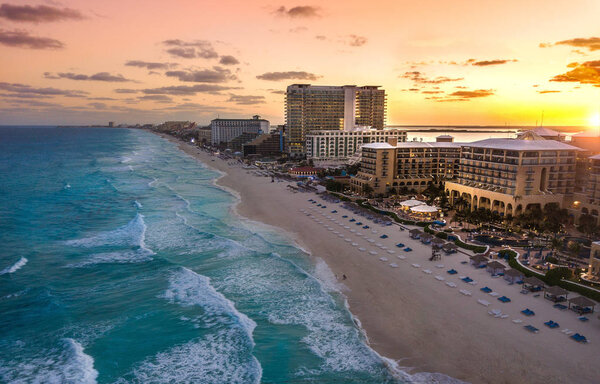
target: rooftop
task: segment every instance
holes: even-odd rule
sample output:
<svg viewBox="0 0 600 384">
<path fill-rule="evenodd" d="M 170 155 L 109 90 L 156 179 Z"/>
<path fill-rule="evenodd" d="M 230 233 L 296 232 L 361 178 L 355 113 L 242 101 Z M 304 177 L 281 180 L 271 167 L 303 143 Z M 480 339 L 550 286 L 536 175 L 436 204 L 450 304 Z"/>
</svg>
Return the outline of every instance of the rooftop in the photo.
<svg viewBox="0 0 600 384">
<path fill-rule="evenodd" d="M 509 139 L 498 138 L 494 139 L 486 139 L 469 143 L 463 143 L 463 146 L 469 147 L 486 148 L 496 149 L 517 150 L 569 150 L 580 151 L 581 149 L 564 143 L 553 140 L 529 140 Z"/>
<path fill-rule="evenodd" d="M 363 148 L 378 149 L 409 148 L 459 148 L 466 143 L 444 142 L 414 142 L 410 141 L 408 142 L 400 142 L 395 146 L 393 146 L 388 143 L 375 143 L 367 144 L 363 145 Z"/>
</svg>

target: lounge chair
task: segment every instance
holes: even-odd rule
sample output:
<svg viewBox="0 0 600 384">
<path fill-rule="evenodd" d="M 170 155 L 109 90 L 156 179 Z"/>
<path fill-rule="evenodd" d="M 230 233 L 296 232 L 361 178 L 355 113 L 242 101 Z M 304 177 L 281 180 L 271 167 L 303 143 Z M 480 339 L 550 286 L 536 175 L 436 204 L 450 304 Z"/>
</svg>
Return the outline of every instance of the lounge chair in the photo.
<svg viewBox="0 0 600 384">
<path fill-rule="evenodd" d="M 566 310 L 568 307 L 562 304 L 558 303 L 554 305 L 553 306 L 553 307 L 561 310 Z"/>
<path fill-rule="evenodd" d="M 526 309 L 521 311 L 521 313 L 525 315 L 526 316 L 534 316 L 535 314 L 536 313 L 528 308 Z"/>
<path fill-rule="evenodd" d="M 354 224 L 358 225 L 362 225 L 364 223 L 360 222 L 357 222 Z"/>
<path fill-rule="evenodd" d="M 486 286 L 486 287 L 481 288 L 480 290 L 483 292 L 488 293 L 492 292 L 492 288 L 491 290 L 490 288 Z"/>
<path fill-rule="evenodd" d="M 343 215 L 342 218 L 348 218 L 348 215 Z"/>
<path fill-rule="evenodd" d="M 584 336 L 578 333 L 573 334 L 575 335 L 570 336 L 570 338 L 578 342 L 585 343 L 587 343 L 587 338 Z"/>
<path fill-rule="evenodd" d="M 458 273 L 456 270 L 452 269 L 450 270 L 448 270 L 447 273 L 451 275 L 454 275 Z"/>
<path fill-rule="evenodd" d="M 403 251 L 407 252 L 411 252 L 413 250 L 409 247 L 407 247 L 403 249 L 405 250 Z"/>
<path fill-rule="evenodd" d="M 349 220 L 349 222 L 353 222 L 357 221 L 353 218 Z"/>
<path fill-rule="evenodd" d="M 559 326 L 559 324 L 551 320 L 548 321 L 544 323 L 547 327 L 548 327 L 552 329 L 560 327 Z"/>
<path fill-rule="evenodd" d="M 397 245 L 396 243 L 396 247 L 401 248 L 402 248 L 406 246 L 402 243 L 398 243 Z"/>
<path fill-rule="evenodd" d="M 469 283 L 473 281 L 470 277 L 466 276 L 468 277 L 461 278 L 463 279 L 460 279 L 466 283 Z"/>
<path fill-rule="evenodd" d="M 388 238 L 388 235 L 384 234 L 380 236 L 381 239 L 385 239 Z"/>
<path fill-rule="evenodd" d="M 338 211 L 337 210 L 333 210 L 333 211 L 330 212 L 332 213 L 337 213 Z"/>
<path fill-rule="evenodd" d="M 578 316 L 578 320 L 579 320 L 583 322 L 586 322 L 590 320 L 588 318 L 584 316 L 580 316 L 579 318 Z"/>
<path fill-rule="evenodd" d="M 371 228 L 367 225 L 366 225 L 361 228 L 366 229 Z"/>
<path fill-rule="evenodd" d="M 504 303 L 508 303 L 511 302 L 511 299 L 505 296 L 501 296 L 503 297 L 498 298 L 498 300 Z"/>
<path fill-rule="evenodd" d="M 525 329 L 533 333 L 538 333 L 539 329 L 538 329 L 531 325 L 526 325 L 528 326 L 524 326 Z"/>
</svg>

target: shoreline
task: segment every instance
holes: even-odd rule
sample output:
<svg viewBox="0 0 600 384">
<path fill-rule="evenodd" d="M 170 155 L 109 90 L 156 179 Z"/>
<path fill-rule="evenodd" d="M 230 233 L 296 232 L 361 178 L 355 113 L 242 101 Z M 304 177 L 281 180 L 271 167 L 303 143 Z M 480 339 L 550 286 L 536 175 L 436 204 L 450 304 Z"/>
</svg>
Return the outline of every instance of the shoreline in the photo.
<svg viewBox="0 0 600 384">
<path fill-rule="evenodd" d="M 239 166 L 231 166 L 226 162 L 174 137 L 165 134 L 149 131 L 177 145 L 179 149 L 220 174 L 214 181 L 215 185 L 231 193 L 237 200 L 232 207 L 233 213 L 241 218 L 260 223 L 292 239 L 299 248 L 307 253 L 313 263 L 323 262 L 335 277 L 347 275 L 348 279 L 335 281 L 350 313 L 369 345 L 393 371 L 401 369 L 411 375 L 414 382 L 430 382 L 436 378 L 448 382 L 454 379 L 474 383 L 508 383 L 523 382 L 548 384 L 566 382 L 593 383 L 600 371 L 593 357 L 599 350 L 596 343 L 598 331 L 582 330 L 594 343 L 585 345 L 577 344 L 555 330 L 553 335 L 543 328 L 539 335 L 530 334 L 508 320 L 499 320 L 489 316 L 485 308 L 445 286 L 410 265 L 413 261 L 397 262 L 401 268 L 392 268 L 373 257 L 369 257 L 337 239 L 298 210 L 310 207 L 306 200 L 316 195 L 305 193 L 294 194 L 285 189 L 287 182 L 271 183 L 269 179 L 255 176 Z M 467 257 L 455 255 L 443 258 L 446 267 L 456 264 L 473 276 L 472 267 L 461 265 L 459 261 Z M 422 256 L 427 247 L 401 238 L 415 250 L 410 257 L 422 257 L 417 260 L 427 266 L 427 261 Z M 574 328 L 579 324 L 555 316 L 555 320 Z M 553 314 L 555 310 L 535 307 L 536 312 Z M 574 353 L 578 354 L 579 361 L 564 361 Z M 391 243 L 395 237 L 406 236 L 406 232 L 389 236 Z M 511 292 L 511 298 L 523 301 L 531 298 L 517 297 Z M 433 272 L 445 275 L 445 271 L 437 271 Z"/>
</svg>

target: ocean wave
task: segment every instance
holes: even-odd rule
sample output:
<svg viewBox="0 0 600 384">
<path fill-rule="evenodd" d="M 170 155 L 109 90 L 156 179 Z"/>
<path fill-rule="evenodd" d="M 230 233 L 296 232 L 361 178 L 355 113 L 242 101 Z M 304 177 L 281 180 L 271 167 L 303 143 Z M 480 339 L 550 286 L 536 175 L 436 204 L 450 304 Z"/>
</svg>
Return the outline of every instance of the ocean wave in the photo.
<svg viewBox="0 0 600 384">
<path fill-rule="evenodd" d="M 65 244 L 72 246 L 88 248 L 104 246 L 122 246 L 139 247 L 140 250 L 149 255 L 155 254 L 152 250 L 146 247 L 145 240 L 146 231 L 147 227 L 142 214 L 138 213 L 129 223 L 114 230 L 103 232 L 93 236 L 79 239 L 69 240 Z"/>
<path fill-rule="evenodd" d="M 170 275 L 168 289 L 160 296 L 170 302 L 185 307 L 199 306 L 204 311 L 203 320 L 211 326 L 213 333 L 208 334 L 204 339 L 192 341 L 158 354 L 153 358 L 144 362 L 133 371 L 137 382 L 151 381 L 160 383 L 175 382 L 232 383 L 259 383 L 262 375 L 262 367 L 252 353 L 255 344 L 252 333 L 256 326 L 255 322 L 236 309 L 234 304 L 212 286 L 209 278 L 184 267 L 180 267 Z"/>
<path fill-rule="evenodd" d="M 78 268 L 100 264 L 106 264 L 111 263 L 120 264 L 139 263 L 153 260 L 152 256 L 154 253 L 146 249 L 137 249 L 139 250 L 124 251 L 110 252 L 94 254 L 91 255 L 84 261 L 67 265 L 68 268 Z"/>
<path fill-rule="evenodd" d="M 136 208 L 140 209 L 144 206 L 141 203 L 136 200 L 135 199 L 134 204 L 136 207 Z"/>
<path fill-rule="evenodd" d="M 176 303 L 183 306 L 199 306 L 212 316 L 219 318 L 223 323 L 227 323 L 241 327 L 245 331 L 249 341 L 254 345 L 252 333 L 256 326 L 255 322 L 236 309 L 234 304 L 212 286 L 208 277 L 196 273 L 191 270 L 181 266 L 177 271 L 172 274 L 169 280 L 169 287 L 162 296 L 172 303 Z"/>
<path fill-rule="evenodd" d="M 85 353 L 82 345 L 73 339 L 67 338 L 62 340 L 63 345 L 61 349 L 54 349 L 50 351 L 45 351 L 44 356 L 30 359 L 17 363 L 8 361 L 0 362 L 0 381 L 7 382 L 14 384 L 38 383 L 61 384 L 96 384 L 98 375 L 98 371 L 94 367 L 94 359 Z"/>
<path fill-rule="evenodd" d="M 21 257 L 16 263 L 11 266 L 6 268 L 1 271 L 0 270 L 0 275 L 9 274 L 15 273 L 17 271 L 27 264 L 28 260 L 27 258 L 23 257 Z"/>
<path fill-rule="evenodd" d="M 160 353 L 151 358 L 144 361 L 135 368 L 131 374 L 120 380 L 116 383 L 167 383 L 240 384 L 259 383 L 262 375 L 262 368 L 256 359 L 245 351 L 240 349 L 239 340 L 236 335 L 228 331 L 221 331 L 216 334 L 208 336 L 200 340 L 193 340 Z"/>
</svg>

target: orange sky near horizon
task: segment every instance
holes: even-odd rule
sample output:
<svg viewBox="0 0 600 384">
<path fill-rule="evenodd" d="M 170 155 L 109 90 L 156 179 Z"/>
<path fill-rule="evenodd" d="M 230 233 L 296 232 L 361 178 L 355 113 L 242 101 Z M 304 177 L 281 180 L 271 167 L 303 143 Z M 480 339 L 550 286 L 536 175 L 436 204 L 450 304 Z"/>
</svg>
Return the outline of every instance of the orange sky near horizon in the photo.
<svg viewBox="0 0 600 384">
<path fill-rule="evenodd" d="M 283 97 L 282 93 L 291 83 L 381 85 L 388 94 L 388 125 L 535 125 L 544 113 L 544 125 L 589 126 L 600 109 L 600 0 L 504 0 L 340 1 L 316 2 L 280 1 L 105 0 L 96 2 L 79 0 L 43 1 L 0 1 L 0 53 L 4 59 L 0 71 L 0 124 L 84 124 L 113 122 L 124 123 L 156 123 L 166 120 L 192 120 L 203 124 L 215 117 L 243 117 L 259 114 L 277 124 L 284 123 Z"/>
</svg>

